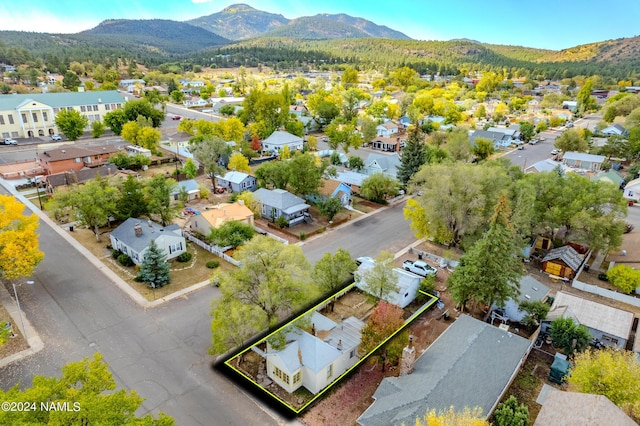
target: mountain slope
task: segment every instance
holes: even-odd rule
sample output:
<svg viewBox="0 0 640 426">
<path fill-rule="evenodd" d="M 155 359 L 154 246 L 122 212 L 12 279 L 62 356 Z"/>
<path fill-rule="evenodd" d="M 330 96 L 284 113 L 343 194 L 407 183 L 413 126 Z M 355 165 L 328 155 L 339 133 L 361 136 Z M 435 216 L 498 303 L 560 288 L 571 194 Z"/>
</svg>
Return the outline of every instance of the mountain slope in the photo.
<svg viewBox="0 0 640 426">
<path fill-rule="evenodd" d="M 287 24 L 260 36 L 262 37 L 284 37 L 305 40 L 340 39 L 357 38 L 364 38 L 371 37 L 368 33 L 351 25 L 325 17 L 317 15 L 312 17 L 304 17 L 292 20 Z"/>
<path fill-rule="evenodd" d="M 256 37 L 287 24 L 290 20 L 279 14 L 273 14 L 255 9 L 245 4 L 237 4 L 225 8 L 220 12 L 186 21 L 189 24 L 206 30 L 232 40 L 246 39 Z"/>
<path fill-rule="evenodd" d="M 201 49 L 215 45 L 227 44 L 229 40 L 203 29 L 181 22 L 169 20 L 128 20 L 121 19 L 117 20 L 105 20 L 94 28 L 80 33 L 82 35 L 89 35 L 99 37 L 127 38 L 134 42 L 157 47 L 170 53 L 176 53 Z"/>
<path fill-rule="evenodd" d="M 355 17 L 345 14 L 320 14 L 316 17 L 322 17 L 350 25 L 366 33 L 369 37 L 395 39 L 409 39 L 411 38 L 401 32 L 392 29 L 386 26 L 376 24 L 363 18 Z"/>
</svg>

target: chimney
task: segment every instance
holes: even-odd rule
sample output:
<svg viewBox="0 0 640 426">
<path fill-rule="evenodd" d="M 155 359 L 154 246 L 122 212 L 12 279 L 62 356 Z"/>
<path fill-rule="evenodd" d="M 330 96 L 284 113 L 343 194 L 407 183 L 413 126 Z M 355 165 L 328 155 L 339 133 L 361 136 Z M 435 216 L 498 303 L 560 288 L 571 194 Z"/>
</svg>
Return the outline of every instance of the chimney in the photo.
<svg viewBox="0 0 640 426">
<path fill-rule="evenodd" d="M 152 225 L 152 221 L 150 220 L 147 221 L 148 227 L 150 227 L 151 229 Z"/>
<path fill-rule="evenodd" d="M 339 350 L 342 350 L 342 341 L 340 338 L 337 345 L 337 349 Z"/>
<path fill-rule="evenodd" d="M 142 228 L 140 223 L 136 223 L 136 224 L 134 227 L 135 236 L 138 237 L 142 236 Z"/>
<path fill-rule="evenodd" d="M 411 374 L 414 369 L 414 365 L 416 357 L 415 348 L 413 345 L 413 336 L 409 336 L 409 342 L 407 346 L 403 349 L 402 356 L 400 363 L 400 376 Z"/>
</svg>

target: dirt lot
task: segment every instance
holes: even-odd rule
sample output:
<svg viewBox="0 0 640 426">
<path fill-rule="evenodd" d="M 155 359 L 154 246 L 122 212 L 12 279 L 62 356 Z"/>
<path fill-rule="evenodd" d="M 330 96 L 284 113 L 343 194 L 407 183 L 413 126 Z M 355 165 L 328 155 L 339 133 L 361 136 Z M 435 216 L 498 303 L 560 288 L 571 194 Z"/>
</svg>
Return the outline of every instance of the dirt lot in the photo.
<svg viewBox="0 0 640 426">
<path fill-rule="evenodd" d="M 11 355 L 19 352 L 28 348 L 26 341 L 21 333 L 18 325 L 14 323 L 14 321 L 2 304 L 0 304 L 0 323 L 12 323 L 12 329 L 15 337 L 8 339 L 4 344 L 0 346 L 0 359 L 3 359 Z M 3 283 L 7 289 L 11 288 L 10 283 Z"/>
</svg>

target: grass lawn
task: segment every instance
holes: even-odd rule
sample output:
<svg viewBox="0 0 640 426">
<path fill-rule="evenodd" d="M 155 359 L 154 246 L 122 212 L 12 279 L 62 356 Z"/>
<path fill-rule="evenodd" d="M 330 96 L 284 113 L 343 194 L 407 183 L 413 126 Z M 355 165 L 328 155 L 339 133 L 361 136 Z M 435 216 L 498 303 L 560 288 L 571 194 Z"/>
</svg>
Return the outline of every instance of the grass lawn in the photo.
<svg viewBox="0 0 640 426">
<path fill-rule="evenodd" d="M 206 267 L 206 263 L 213 260 L 219 261 L 222 270 L 230 270 L 234 266 L 192 243 L 187 241 L 187 251 L 193 254 L 192 260 L 184 263 L 171 261 L 171 283 L 163 288 L 152 289 L 146 284 L 134 281 L 137 271 L 135 267 L 124 267 L 111 257 L 110 249 L 106 249 L 110 242 L 107 236 L 108 230 L 102 230 L 101 242 L 97 242 L 94 234 L 89 229 L 76 229 L 70 234 L 80 243 L 123 279 L 129 285 L 149 301 L 157 300 L 177 291 L 187 288 L 195 284 L 208 280 L 214 270 Z"/>
</svg>

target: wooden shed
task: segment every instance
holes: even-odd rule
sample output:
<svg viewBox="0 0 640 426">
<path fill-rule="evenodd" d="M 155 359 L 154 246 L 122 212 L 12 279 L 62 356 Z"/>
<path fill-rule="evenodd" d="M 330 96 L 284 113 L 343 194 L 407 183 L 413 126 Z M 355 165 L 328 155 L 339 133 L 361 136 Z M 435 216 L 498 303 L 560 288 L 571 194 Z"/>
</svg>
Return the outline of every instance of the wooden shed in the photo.
<svg viewBox="0 0 640 426">
<path fill-rule="evenodd" d="M 567 245 L 562 247 L 551 250 L 542 260 L 542 269 L 547 273 L 572 280 L 583 261 L 583 257 L 572 247 Z"/>
</svg>

